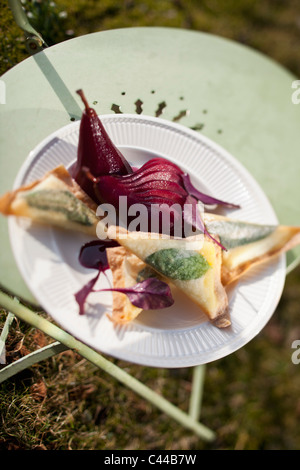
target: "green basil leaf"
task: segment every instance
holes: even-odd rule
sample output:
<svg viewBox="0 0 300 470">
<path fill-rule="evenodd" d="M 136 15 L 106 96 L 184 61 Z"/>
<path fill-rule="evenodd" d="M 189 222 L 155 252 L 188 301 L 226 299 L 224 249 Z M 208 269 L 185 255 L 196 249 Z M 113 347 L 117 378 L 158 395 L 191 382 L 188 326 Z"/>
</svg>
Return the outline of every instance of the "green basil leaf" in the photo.
<svg viewBox="0 0 300 470">
<path fill-rule="evenodd" d="M 228 220 L 214 220 L 205 222 L 210 233 L 218 235 L 221 243 L 228 249 L 231 249 L 240 246 L 258 241 L 263 239 L 270 235 L 274 231 L 276 227 L 271 225 L 266 225 L 254 224 L 240 221 Z"/>
<path fill-rule="evenodd" d="M 71 193 L 63 190 L 42 189 L 32 191 L 26 194 L 25 198 L 29 206 L 45 211 L 51 211 L 63 213 L 65 215 L 66 219 L 80 224 L 90 226 L 94 224 L 97 219 L 93 212 L 83 203 Z"/>
<path fill-rule="evenodd" d="M 146 263 L 154 268 L 160 273 L 171 279 L 186 280 L 197 279 L 204 275 L 210 267 L 210 266 L 205 257 L 196 251 L 172 248 L 159 250 L 148 256 L 145 261 Z"/>
</svg>

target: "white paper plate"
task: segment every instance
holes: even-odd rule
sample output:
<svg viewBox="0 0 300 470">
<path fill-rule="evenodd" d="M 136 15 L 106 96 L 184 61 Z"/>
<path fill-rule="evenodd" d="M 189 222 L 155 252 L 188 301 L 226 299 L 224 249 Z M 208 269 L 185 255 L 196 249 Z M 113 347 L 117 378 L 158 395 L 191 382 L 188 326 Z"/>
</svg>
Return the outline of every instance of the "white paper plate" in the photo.
<svg viewBox="0 0 300 470">
<path fill-rule="evenodd" d="M 243 346 L 259 333 L 274 312 L 282 292 L 285 278 L 285 255 L 270 264 L 254 269 L 245 276 L 229 295 L 232 327 L 221 330 L 211 325 L 197 307 L 187 300 L 177 299 L 172 307 L 159 311 L 144 312 L 133 322 L 125 326 L 114 326 L 105 314 L 111 310 L 111 292 L 93 293 L 88 299 L 88 312 L 80 317 L 74 295 L 86 282 L 96 275 L 96 271 L 83 268 L 78 261 L 79 249 L 89 239 L 83 235 L 67 233 L 50 227 L 30 226 L 26 221 L 12 218 L 9 222 L 11 243 L 18 266 L 28 286 L 42 307 L 67 331 L 96 350 L 121 359 L 148 366 L 174 368 L 207 363 L 225 356 Z M 240 204 L 242 209 L 226 212 L 233 218 L 260 223 L 273 224 L 279 223 L 268 200 L 261 189 L 244 167 L 222 148 L 200 134 L 184 127 L 161 119 L 139 115 L 120 114 L 100 116 L 114 143 L 119 146 L 128 160 L 137 167 L 157 154 L 177 163 L 190 174 L 197 187 L 221 199 Z M 31 182 L 61 163 L 69 167 L 76 158 L 79 129 L 79 121 L 61 129 L 48 137 L 30 154 L 20 171 L 15 182 L 15 187 Z M 108 285 L 104 275 L 98 282 L 104 287 Z"/>
</svg>

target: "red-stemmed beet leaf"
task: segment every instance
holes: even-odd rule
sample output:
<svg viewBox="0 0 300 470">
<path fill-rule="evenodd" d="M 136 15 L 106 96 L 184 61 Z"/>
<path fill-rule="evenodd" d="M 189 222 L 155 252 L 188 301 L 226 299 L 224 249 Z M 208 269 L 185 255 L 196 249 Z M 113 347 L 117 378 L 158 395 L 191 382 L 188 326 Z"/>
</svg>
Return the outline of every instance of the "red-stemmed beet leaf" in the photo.
<svg viewBox="0 0 300 470">
<path fill-rule="evenodd" d="M 100 269 L 96 276 L 93 278 L 75 294 L 75 299 L 79 306 L 79 312 L 82 316 L 85 312 L 85 305 L 87 298 L 91 293 L 96 292 L 114 291 L 122 293 L 126 295 L 132 304 L 144 310 L 150 310 L 167 308 L 174 304 L 174 300 L 169 285 L 163 281 L 155 277 L 146 279 L 128 288 L 118 288 L 116 287 L 100 289 L 93 289 L 102 271 Z"/>
<path fill-rule="evenodd" d="M 152 277 L 139 282 L 133 286 L 125 288 L 109 288 L 101 289 L 96 292 L 102 291 L 106 291 L 119 292 L 127 295 L 131 303 L 136 306 L 145 310 L 161 309 L 166 308 L 171 306 L 174 302 L 169 285 L 163 281 L 158 279 L 159 278 Z"/>
</svg>

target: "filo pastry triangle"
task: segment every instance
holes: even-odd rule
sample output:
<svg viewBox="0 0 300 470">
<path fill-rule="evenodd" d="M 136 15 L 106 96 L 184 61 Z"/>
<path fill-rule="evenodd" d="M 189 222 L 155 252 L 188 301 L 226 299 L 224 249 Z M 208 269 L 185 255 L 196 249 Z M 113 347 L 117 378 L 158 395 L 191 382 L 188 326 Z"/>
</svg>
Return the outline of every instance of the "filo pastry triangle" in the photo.
<svg viewBox="0 0 300 470">
<path fill-rule="evenodd" d="M 217 234 L 222 244 L 226 247 L 226 251 L 222 251 L 222 270 L 221 274 L 222 284 L 226 286 L 237 280 L 252 267 L 269 261 L 295 247 L 300 243 L 300 227 L 283 225 L 269 225 L 247 222 L 213 214 L 206 213 L 204 217 L 206 226 L 210 234 Z"/>
<path fill-rule="evenodd" d="M 227 250 L 221 252 L 221 283 L 225 288 L 234 281 L 238 281 L 251 267 L 264 263 L 291 249 L 300 243 L 300 227 L 277 225 L 267 225 L 241 221 L 218 215 L 206 213 L 204 217 L 206 226 L 211 234 L 218 237 Z M 136 235 L 135 232 L 131 232 L 131 238 L 123 243 L 120 237 L 118 241 L 123 247 L 107 249 L 108 260 L 112 271 L 114 287 L 128 287 L 141 280 L 143 275 L 154 276 L 153 262 L 148 266 L 140 260 L 147 258 L 144 248 L 148 242 L 141 243 L 140 238 L 154 237 L 153 233 Z M 228 326 L 230 322 L 228 314 L 228 306 L 225 316 L 221 312 L 225 305 L 224 300 L 224 294 L 220 296 L 221 290 L 218 282 L 214 285 L 219 288 L 214 290 L 211 300 L 215 299 L 220 301 L 218 315 L 215 310 L 208 307 L 204 308 L 204 299 L 211 294 L 213 284 L 205 284 L 206 290 L 203 296 L 204 283 L 200 283 L 202 290 L 193 289 L 193 282 L 185 283 L 179 280 L 175 281 L 166 276 L 168 284 L 172 283 L 183 289 L 186 294 L 204 310 L 210 319 L 215 318 L 215 326 Z M 124 304 L 125 294 L 114 293 L 112 319 L 117 322 L 127 322 L 137 317 L 142 310 L 130 304 L 128 298 Z M 207 239 L 204 248 L 206 254 L 214 248 L 218 250 L 217 246 L 211 245 L 211 240 Z M 218 279 L 219 263 L 214 263 L 215 275 L 214 280 Z M 127 232 L 119 229 L 120 235 L 127 237 Z M 110 235 L 116 229 L 111 228 Z M 218 260 L 220 260 L 220 253 L 218 253 Z M 158 236 L 161 240 L 164 236 Z M 193 236 L 189 241 L 193 242 Z M 209 290 L 206 286 L 211 285 Z M 139 245 L 139 250 L 135 247 Z"/>
<path fill-rule="evenodd" d="M 48 172 L 40 179 L 9 192 L 5 193 L 0 199 L 0 212 L 7 216 L 14 216 L 27 218 L 37 223 L 60 227 L 77 232 L 82 232 L 92 236 L 96 235 L 96 227 L 99 222 L 99 218 L 96 215 L 97 206 L 73 179 L 67 170 L 63 165 L 59 166 Z"/>
<path fill-rule="evenodd" d="M 129 252 L 133 254 L 147 266 L 151 268 L 169 284 L 173 285 L 181 291 L 200 307 L 214 325 L 220 328 L 228 327 L 231 323 L 229 315 L 227 294 L 221 282 L 221 271 L 222 255 L 220 246 L 204 235 L 199 235 L 183 239 L 177 239 L 154 233 L 136 232 L 130 232 L 121 227 L 110 226 L 107 233 L 108 238 L 115 240 Z"/>
</svg>

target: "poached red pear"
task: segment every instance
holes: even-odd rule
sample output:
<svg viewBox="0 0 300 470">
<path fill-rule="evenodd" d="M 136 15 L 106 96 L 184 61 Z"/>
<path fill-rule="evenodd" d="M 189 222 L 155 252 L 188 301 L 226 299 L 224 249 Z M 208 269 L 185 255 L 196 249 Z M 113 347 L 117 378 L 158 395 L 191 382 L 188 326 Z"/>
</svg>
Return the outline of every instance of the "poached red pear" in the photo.
<svg viewBox="0 0 300 470">
<path fill-rule="evenodd" d="M 94 184 L 87 176 L 87 170 L 95 177 L 112 174 L 119 175 L 125 175 L 133 172 L 132 168 L 120 151 L 114 144 L 108 134 L 95 110 L 89 106 L 88 102 L 82 90 L 76 90 L 83 101 L 85 108 L 82 114 L 79 133 L 79 138 L 77 154 L 77 160 L 74 168 L 72 171 L 73 178 L 90 197 L 98 202 L 94 189 Z"/>
</svg>

